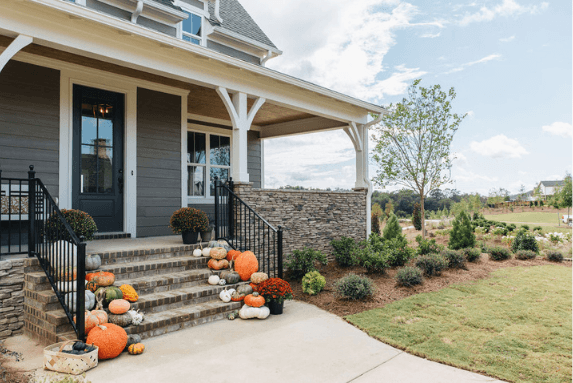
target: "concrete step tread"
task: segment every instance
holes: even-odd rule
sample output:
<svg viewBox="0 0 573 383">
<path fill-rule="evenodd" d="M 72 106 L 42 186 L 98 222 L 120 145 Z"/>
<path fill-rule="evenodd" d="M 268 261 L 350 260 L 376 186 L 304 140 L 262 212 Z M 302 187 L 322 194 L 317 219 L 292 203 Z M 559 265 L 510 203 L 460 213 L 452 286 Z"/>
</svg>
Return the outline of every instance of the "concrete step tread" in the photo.
<svg viewBox="0 0 573 383">
<path fill-rule="evenodd" d="M 189 281 L 194 280 L 203 279 L 207 280 L 212 273 L 210 269 L 206 267 L 202 268 L 164 274 L 153 275 L 149 276 L 122 280 L 120 284 L 127 284 L 132 286 L 137 292 L 139 287 L 140 288 L 151 286 L 160 286 Z"/>
<path fill-rule="evenodd" d="M 115 274 L 123 274 L 131 272 L 143 271 L 155 269 L 163 269 L 173 267 L 192 265 L 200 266 L 207 263 L 208 259 L 204 257 L 181 256 L 179 257 L 172 257 L 165 259 L 148 260 L 135 262 L 131 262 L 127 264 L 116 264 L 102 265 L 97 271 L 105 271 L 112 272 Z"/>
</svg>

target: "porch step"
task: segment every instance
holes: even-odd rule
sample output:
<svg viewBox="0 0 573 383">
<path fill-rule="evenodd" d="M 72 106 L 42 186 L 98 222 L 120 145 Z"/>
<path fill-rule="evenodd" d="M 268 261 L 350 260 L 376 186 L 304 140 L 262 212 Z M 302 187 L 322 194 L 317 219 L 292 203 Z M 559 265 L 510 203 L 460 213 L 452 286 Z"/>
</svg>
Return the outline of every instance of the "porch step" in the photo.
<svg viewBox="0 0 573 383">
<path fill-rule="evenodd" d="M 99 270 L 110 272 L 114 273 L 117 282 L 129 279 L 137 279 L 150 276 L 197 269 L 202 268 L 206 268 L 209 258 L 201 257 L 178 256 L 180 257 L 174 257 L 162 259 L 136 262 L 132 262 L 125 264 L 113 264 L 101 266 Z"/>
<path fill-rule="evenodd" d="M 191 257 L 194 250 L 202 246 L 198 244 L 196 245 L 183 245 L 170 247 L 138 249 L 107 252 L 90 251 L 86 254 L 98 254 L 102 261 L 102 265 L 125 264 L 123 263 L 139 262 L 169 258 L 176 256 L 183 257 L 181 256 Z"/>
<path fill-rule="evenodd" d="M 106 232 L 104 233 L 95 233 L 94 236 L 94 240 L 119 239 L 128 238 L 131 238 L 131 233 L 119 232 Z"/>
</svg>

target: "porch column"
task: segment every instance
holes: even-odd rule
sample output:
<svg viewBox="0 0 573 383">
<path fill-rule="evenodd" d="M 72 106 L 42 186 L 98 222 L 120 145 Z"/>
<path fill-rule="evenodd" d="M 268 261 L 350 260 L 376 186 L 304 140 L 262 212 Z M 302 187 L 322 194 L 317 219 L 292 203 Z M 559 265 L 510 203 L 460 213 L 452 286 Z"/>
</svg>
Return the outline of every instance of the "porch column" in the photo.
<svg viewBox="0 0 573 383">
<path fill-rule="evenodd" d="M 242 92 L 237 92 L 230 95 L 226 88 L 218 87 L 217 92 L 221 98 L 230 116 L 233 127 L 232 144 L 232 155 L 231 159 L 232 173 L 233 180 L 237 182 L 249 182 L 249 176 L 247 168 L 247 152 L 248 148 L 247 141 L 247 133 L 257 112 L 266 100 L 259 97 L 248 111 L 247 98 L 247 94 Z"/>
<path fill-rule="evenodd" d="M 0 55 L 0 73 L 4 67 L 11 58 L 22 49 L 33 42 L 33 38 L 29 36 L 23 35 L 18 35 L 10 44 Z"/>
<path fill-rule="evenodd" d="M 367 147 L 368 143 L 367 134 L 364 133 L 364 126 L 359 124 L 358 127 L 355 122 L 351 122 L 348 127 L 345 127 L 344 130 L 351 140 L 355 149 L 356 155 L 356 175 L 355 188 L 364 188 L 368 187 L 368 160 L 367 155 L 368 149 Z"/>
</svg>

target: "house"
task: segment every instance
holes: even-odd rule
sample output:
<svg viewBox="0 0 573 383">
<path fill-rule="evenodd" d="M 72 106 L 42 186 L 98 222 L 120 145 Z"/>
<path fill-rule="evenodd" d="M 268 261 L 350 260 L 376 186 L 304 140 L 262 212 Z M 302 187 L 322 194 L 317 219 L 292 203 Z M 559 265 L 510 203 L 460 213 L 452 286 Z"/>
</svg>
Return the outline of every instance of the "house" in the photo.
<svg viewBox="0 0 573 383">
<path fill-rule="evenodd" d="M 564 182 L 564 180 L 561 180 L 557 181 L 541 181 L 538 185 L 537 187 L 539 191 L 540 197 L 545 200 L 549 197 L 553 196 L 559 189 L 559 188 L 563 186 Z"/>
<path fill-rule="evenodd" d="M 284 253 L 306 245 L 329 252 L 329 241 L 342 235 L 363 239 L 370 233 L 370 197 L 372 189 L 368 173 L 368 127 L 372 125 L 371 114 L 382 116 L 384 108 L 270 69 L 265 64 L 282 53 L 236 0 L 24 0 L 0 2 L 0 178 L 3 190 L 2 219 L 9 217 L 8 226 L 18 228 L 27 220 L 25 186 L 17 183 L 5 186 L 7 178 L 27 178 L 28 165 L 34 165 L 35 176 L 43 182 L 58 207 L 84 210 L 93 216 L 101 233 L 112 236 L 151 237 L 171 234 L 168 221 L 175 210 L 187 206 L 201 208 L 212 217 L 215 213 L 215 177 L 234 180 L 234 192 L 245 204 L 249 213 L 241 223 L 252 222 L 254 211 L 275 227 L 284 228 Z M 356 187 L 352 192 L 264 190 L 264 143 L 267 139 L 343 128 L 356 151 Z M 50 318 L 41 310 L 30 307 L 29 329 L 43 331 L 62 319 L 61 313 Z M 24 266 L 26 273 L 38 271 L 38 264 L 2 266 L 14 271 L 14 302 L 20 302 L 23 282 L 20 268 Z M 26 299 L 39 299 L 34 286 L 47 286 L 39 274 L 26 290 Z M 0 315 L 0 321 L 18 317 L 18 307 L 13 313 Z M 41 304 L 57 304 L 53 295 L 45 295 Z M 14 200 L 18 202 L 11 214 L 4 211 Z M 188 265 L 192 260 L 185 259 L 177 262 Z"/>
</svg>

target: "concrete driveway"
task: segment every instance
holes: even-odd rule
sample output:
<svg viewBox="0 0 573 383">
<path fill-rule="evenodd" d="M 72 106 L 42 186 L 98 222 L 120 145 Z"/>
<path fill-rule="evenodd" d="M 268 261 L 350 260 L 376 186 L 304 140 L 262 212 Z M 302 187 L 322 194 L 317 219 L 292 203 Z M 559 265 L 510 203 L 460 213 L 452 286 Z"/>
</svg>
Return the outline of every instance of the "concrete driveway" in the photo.
<svg viewBox="0 0 573 383">
<path fill-rule="evenodd" d="M 127 382 L 234 382 L 314 382 L 398 382 L 402 383 L 415 382 L 499 382 L 501 381 L 413 356 L 376 340 L 334 315 L 302 302 L 290 301 L 285 303 L 284 315 L 270 317 L 266 320 L 249 320 L 219 321 L 145 340 L 146 351 L 137 357 L 125 353 L 113 360 L 101 361 L 98 367 L 86 373 L 88 380 L 95 383 Z M 23 342 L 11 341 L 6 343 L 7 348 L 18 351 L 18 343 L 22 348 Z M 41 356 L 41 347 L 34 350 L 25 350 L 25 358 L 29 353 Z M 29 359 L 25 363 L 35 363 Z"/>
</svg>

